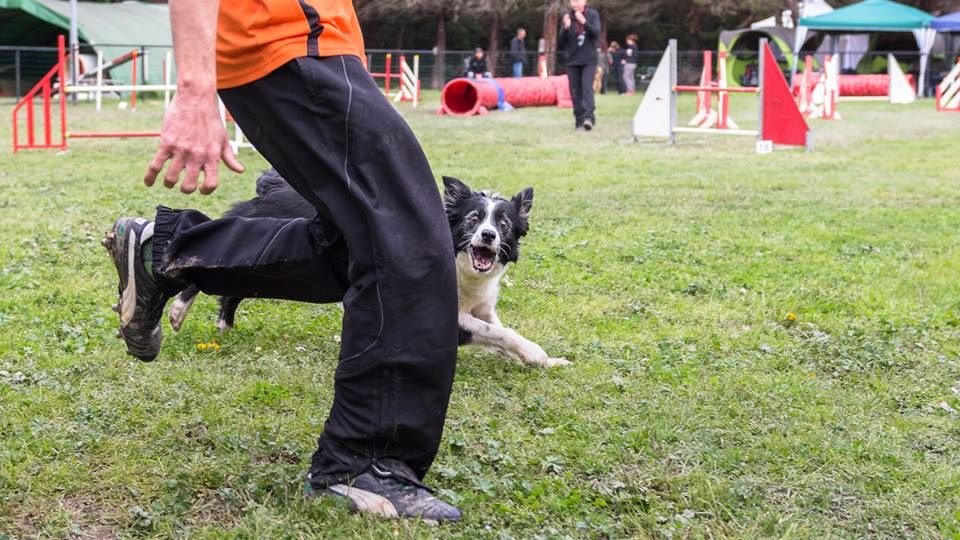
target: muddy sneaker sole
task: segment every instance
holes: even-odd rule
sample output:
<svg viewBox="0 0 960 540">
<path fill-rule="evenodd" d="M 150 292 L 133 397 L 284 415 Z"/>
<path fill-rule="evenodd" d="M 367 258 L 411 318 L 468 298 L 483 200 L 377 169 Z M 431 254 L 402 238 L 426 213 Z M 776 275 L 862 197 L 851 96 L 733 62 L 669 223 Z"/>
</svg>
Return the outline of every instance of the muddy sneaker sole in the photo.
<svg viewBox="0 0 960 540">
<path fill-rule="evenodd" d="M 124 340 L 129 354 L 143 361 L 152 361 L 158 356 L 162 339 L 162 330 L 159 322 L 165 300 L 156 283 L 142 263 L 141 247 L 143 242 L 151 237 L 153 224 L 142 218 L 119 218 L 102 241 L 115 265 L 119 279 L 118 292 L 118 300 L 113 309 L 120 317 L 120 327 L 117 335 Z"/>
</svg>

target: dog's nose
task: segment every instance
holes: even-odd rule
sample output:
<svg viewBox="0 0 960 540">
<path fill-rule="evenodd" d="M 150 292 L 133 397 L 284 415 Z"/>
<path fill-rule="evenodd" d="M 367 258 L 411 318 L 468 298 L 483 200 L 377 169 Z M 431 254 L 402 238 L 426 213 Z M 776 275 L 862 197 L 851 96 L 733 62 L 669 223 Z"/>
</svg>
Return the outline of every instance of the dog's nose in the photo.
<svg viewBox="0 0 960 540">
<path fill-rule="evenodd" d="M 481 238 L 484 243 L 492 243 L 496 238 L 496 233 L 490 230 L 485 230 L 481 232 Z"/>
</svg>

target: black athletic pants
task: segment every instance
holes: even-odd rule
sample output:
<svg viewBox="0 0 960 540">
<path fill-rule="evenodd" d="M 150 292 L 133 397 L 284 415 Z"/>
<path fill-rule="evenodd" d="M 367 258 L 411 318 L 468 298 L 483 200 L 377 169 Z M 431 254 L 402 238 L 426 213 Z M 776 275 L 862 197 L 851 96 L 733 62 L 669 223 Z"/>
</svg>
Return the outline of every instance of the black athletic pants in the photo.
<svg viewBox="0 0 960 540">
<path fill-rule="evenodd" d="M 423 478 L 438 450 L 454 375 L 458 339 L 456 282 L 452 239 L 433 174 L 414 134 L 382 94 L 356 56 L 295 59 L 256 82 L 220 92 L 222 100 L 255 147 L 301 195 L 318 209 L 317 219 L 228 218 L 211 220 L 197 211 L 158 208 L 154 239 L 154 266 L 169 283 L 192 283 L 208 294 L 248 297 L 285 298 L 318 302 L 343 302 L 344 312 L 340 358 L 335 375 L 333 404 L 311 463 L 310 478 L 315 488 L 335 483 L 363 472 L 374 461 L 402 460 Z"/>
<path fill-rule="evenodd" d="M 581 126 L 588 119 L 596 125 L 595 110 L 595 103 L 593 86 L 597 68 L 596 63 L 586 65 L 579 65 L 567 66 L 568 79 L 577 127 Z"/>
</svg>

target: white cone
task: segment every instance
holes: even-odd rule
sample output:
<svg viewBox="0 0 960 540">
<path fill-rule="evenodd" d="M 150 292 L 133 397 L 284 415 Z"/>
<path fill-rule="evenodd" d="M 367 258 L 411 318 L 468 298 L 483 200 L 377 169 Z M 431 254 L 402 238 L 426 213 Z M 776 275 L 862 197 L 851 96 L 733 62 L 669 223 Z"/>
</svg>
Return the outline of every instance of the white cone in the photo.
<svg viewBox="0 0 960 540">
<path fill-rule="evenodd" d="M 668 138 L 672 136 L 671 116 L 672 112 L 670 103 L 672 91 L 670 78 L 671 61 L 669 47 L 663 54 L 653 78 L 634 117 L 633 126 L 633 136 L 638 137 L 657 137 Z"/>
<path fill-rule="evenodd" d="M 894 55 L 888 53 L 889 96 L 889 101 L 893 104 L 910 104 L 915 102 L 916 98 L 916 93 L 908 81 Z"/>
</svg>

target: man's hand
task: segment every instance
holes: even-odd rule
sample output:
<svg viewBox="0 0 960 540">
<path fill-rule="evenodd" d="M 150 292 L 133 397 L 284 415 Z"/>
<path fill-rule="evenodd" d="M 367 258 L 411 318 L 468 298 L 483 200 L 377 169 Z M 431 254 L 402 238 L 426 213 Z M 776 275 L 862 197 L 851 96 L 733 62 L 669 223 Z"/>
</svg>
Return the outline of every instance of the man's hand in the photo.
<svg viewBox="0 0 960 540">
<path fill-rule="evenodd" d="M 569 29 L 572 23 L 571 16 L 567 13 L 563 15 L 562 23 L 564 29 Z"/>
<path fill-rule="evenodd" d="M 185 91 L 177 94 L 165 116 L 160 146 L 145 174 L 144 183 L 148 186 L 152 186 L 164 165 L 169 159 L 170 163 L 164 176 L 164 187 L 174 188 L 183 176 L 180 188 L 183 193 L 190 194 L 197 190 L 200 173 L 203 172 L 203 182 L 199 189 L 202 194 L 211 194 L 218 187 L 218 166 L 221 159 L 232 170 L 241 174 L 244 170 L 229 145 L 226 131 L 220 119 L 215 93 L 193 95 Z"/>
<path fill-rule="evenodd" d="M 575 16 L 577 20 L 580 24 L 585 24 L 586 20 L 586 18 L 583 12 L 584 11 L 575 11 Z"/>
<path fill-rule="evenodd" d="M 178 70 L 178 89 L 173 101 L 165 116 L 160 147 L 145 174 L 144 183 L 151 187 L 167 160 L 171 162 L 164 177 L 164 185 L 170 189 L 180 183 L 182 192 L 189 194 L 197 190 L 200 172 L 205 176 L 199 191 L 204 194 L 212 193 L 218 185 L 218 165 L 221 158 L 231 170 L 240 173 L 244 170 L 229 146 L 225 129 L 220 118 L 216 90 L 216 73 L 215 50 L 219 0 L 170 0 L 169 5 L 175 59 Z"/>
</svg>

